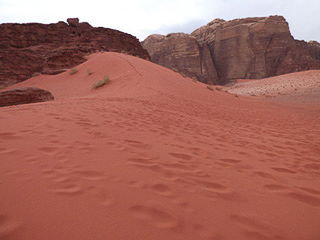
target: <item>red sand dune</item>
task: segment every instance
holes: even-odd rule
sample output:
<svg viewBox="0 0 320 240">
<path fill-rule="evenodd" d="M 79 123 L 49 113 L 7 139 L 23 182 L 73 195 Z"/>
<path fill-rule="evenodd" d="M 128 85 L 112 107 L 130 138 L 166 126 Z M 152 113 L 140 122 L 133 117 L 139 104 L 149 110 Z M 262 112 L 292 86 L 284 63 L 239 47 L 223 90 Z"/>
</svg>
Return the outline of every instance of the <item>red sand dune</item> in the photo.
<svg viewBox="0 0 320 240">
<path fill-rule="evenodd" d="M 85 240 L 92 239 L 179 239 L 183 240 L 208 239 L 257 239 L 320 240 L 320 107 L 316 105 L 297 106 L 291 102 L 282 103 L 266 102 L 263 98 L 239 97 L 220 91 L 211 91 L 204 85 L 147 61 L 127 55 L 114 53 L 93 54 L 88 61 L 78 66 L 78 72 L 72 76 L 68 72 L 55 76 L 37 76 L 18 85 L 33 86 L 51 90 L 57 101 L 0 108 L 0 239 L 28 239 L 32 240 L 69 239 Z M 110 76 L 111 83 L 95 90 L 90 89 L 92 85 L 106 74 Z M 87 69 L 92 69 L 93 74 L 88 76 Z"/>
<path fill-rule="evenodd" d="M 277 76 L 264 79 L 255 80 L 241 79 L 236 82 L 228 91 L 228 92 L 241 95 L 254 96 L 263 96 L 272 98 L 277 97 L 276 101 L 287 101 L 299 103 L 310 103 L 320 105 L 320 70 L 310 70 L 301 72 L 293 73 Z"/>
</svg>

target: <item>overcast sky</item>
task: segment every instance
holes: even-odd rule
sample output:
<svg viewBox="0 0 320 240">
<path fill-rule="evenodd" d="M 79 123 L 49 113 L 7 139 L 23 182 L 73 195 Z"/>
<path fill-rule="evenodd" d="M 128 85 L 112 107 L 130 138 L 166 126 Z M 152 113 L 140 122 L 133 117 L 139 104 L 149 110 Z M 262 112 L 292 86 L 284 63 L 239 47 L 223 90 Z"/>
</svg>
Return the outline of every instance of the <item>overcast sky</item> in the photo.
<svg viewBox="0 0 320 240">
<path fill-rule="evenodd" d="M 111 0 L 113 1 L 105 0 L 100 1 L 96 0 L 52 0 L 48 1 L 44 0 L 0 0 L 0 23 L 24 23 L 28 22 L 55 23 L 59 21 L 65 21 L 70 17 L 78 17 L 81 22 L 88 22 L 95 27 L 103 27 L 116 29 L 134 35 L 142 41 L 149 35 L 154 33 L 163 34 L 167 34 L 173 32 L 184 32 L 189 33 L 201 26 L 206 24 L 216 18 L 221 18 L 227 20 L 231 20 L 236 18 L 253 17 L 262 17 L 272 15 L 283 15 L 289 23 L 291 33 L 296 39 L 309 41 L 314 40 L 320 42 L 320 0 Z"/>
</svg>

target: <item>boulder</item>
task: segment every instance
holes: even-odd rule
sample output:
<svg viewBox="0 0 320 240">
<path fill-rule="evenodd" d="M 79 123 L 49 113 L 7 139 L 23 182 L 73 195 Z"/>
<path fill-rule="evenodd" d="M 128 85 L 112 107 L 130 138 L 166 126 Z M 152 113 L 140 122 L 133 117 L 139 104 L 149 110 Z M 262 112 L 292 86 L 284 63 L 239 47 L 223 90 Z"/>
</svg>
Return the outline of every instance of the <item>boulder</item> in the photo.
<svg viewBox="0 0 320 240">
<path fill-rule="evenodd" d="M 68 18 L 67 21 L 69 25 L 69 26 L 73 27 L 77 27 L 77 26 L 79 23 L 79 19 L 77 18 Z"/>
<path fill-rule="evenodd" d="M 0 92 L 0 107 L 13 105 L 24 104 L 32 103 L 49 101 L 54 100 L 54 98 L 52 94 L 48 91 L 43 89 L 32 87 L 18 87 L 20 88 L 16 88 Z"/>
</svg>

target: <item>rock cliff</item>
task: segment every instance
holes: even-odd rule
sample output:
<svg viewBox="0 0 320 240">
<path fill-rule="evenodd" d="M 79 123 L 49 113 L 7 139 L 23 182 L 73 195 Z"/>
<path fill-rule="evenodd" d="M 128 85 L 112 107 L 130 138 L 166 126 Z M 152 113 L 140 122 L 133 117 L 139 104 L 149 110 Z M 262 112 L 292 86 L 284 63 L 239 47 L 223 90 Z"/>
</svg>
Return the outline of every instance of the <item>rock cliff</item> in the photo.
<svg viewBox="0 0 320 240">
<path fill-rule="evenodd" d="M 79 23 L 79 19 L 74 18 L 66 20 L 69 23 L 59 22 L 55 24 L 41 24 L 37 23 L 19 24 L 0 24 L 0 88 L 6 86 L 22 81 L 30 77 L 36 72 L 47 74 L 56 74 L 85 61 L 85 55 L 97 51 L 110 51 L 123 52 L 146 59 L 150 58 L 146 50 L 143 49 L 138 39 L 130 35 L 119 31 L 101 27 L 95 28 L 85 22 Z"/>
<path fill-rule="evenodd" d="M 19 87 L 21 88 L 16 88 L 1 92 L 0 93 L 0 107 L 7 106 L 15 105 L 32 103 L 49 101 L 54 100 L 54 98 L 52 94 L 48 91 L 43 89 L 32 87 Z"/>
<path fill-rule="evenodd" d="M 280 16 L 271 16 L 263 18 L 250 18 L 227 21 L 220 19 L 215 20 L 189 34 L 170 34 L 166 36 L 156 35 L 149 36 L 142 44 L 148 51 L 153 62 L 157 63 L 195 77 L 200 81 L 210 84 L 224 84 L 234 79 L 245 78 L 252 79 L 263 78 L 287 73 L 320 68 L 320 45 L 316 42 L 307 43 L 303 41 L 294 40 L 290 33 L 288 24 L 284 18 Z"/>
<path fill-rule="evenodd" d="M 196 78 L 203 82 L 208 83 L 213 83 L 213 79 L 217 79 L 217 75 L 215 68 L 211 59 L 210 52 L 209 48 L 205 45 L 199 45 L 196 38 L 190 35 L 182 33 L 174 33 L 166 36 L 158 35 L 153 35 L 149 36 L 147 40 L 143 42 L 144 48 L 148 49 L 150 56 L 152 56 L 152 61 L 161 65 L 182 73 L 190 77 Z"/>
</svg>

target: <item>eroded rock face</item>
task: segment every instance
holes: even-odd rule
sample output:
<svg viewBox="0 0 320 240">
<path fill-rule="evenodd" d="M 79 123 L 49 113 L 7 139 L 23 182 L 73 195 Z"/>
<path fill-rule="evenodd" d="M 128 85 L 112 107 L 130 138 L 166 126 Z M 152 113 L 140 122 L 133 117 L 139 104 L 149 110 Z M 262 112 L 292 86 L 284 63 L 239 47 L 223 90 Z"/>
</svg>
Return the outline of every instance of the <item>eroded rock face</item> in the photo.
<svg viewBox="0 0 320 240">
<path fill-rule="evenodd" d="M 180 72 L 190 77 L 196 78 L 201 81 L 210 84 L 217 83 L 218 79 L 215 67 L 212 61 L 210 51 L 207 45 L 200 45 L 195 37 L 188 34 L 178 33 L 173 33 L 166 36 L 156 35 L 152 35 L 143 42 L 143 46 L 150 51 L 151 60 L 161 65 Z"/>
<path fill-rule="evenodd" d="M 209 84 L 213 84 L 217 78 L 214 65 L 212 63 L 209 49 L 206 45 L 202 46 L 199 45 L 195 37 L 187 34 L 181 33 L 174 33 L 166 36 L 158 35 L 151 35 L 143 42 L 143 46 L 148 49 L 149 53 L 152 57 L 151 59 L 152 61 L 161 65 L 180 72 L 187 76 L 195 78 Z"/>
<path fill-rule="evenodd" d="M 0 87 L 11 85 L 31 77 L 33 73 L 38 72 L 46 74 L 56 74 L 85 61 L 85 55 L 98 51 L 108 51 L 123 52 L 146 59 L 150 58 L 146 50 L 143 49 L 138 39 L 130 35 L 119 31 L 106 28 L 95 28 L 86 22 L 79 23 L 79 19 L 76 18 L 72 19 L 68 19 L 68 24 L 64 22 L 60 22 L 55 24 L 41 24 L 37 23 L 19 24 L 0 24 Z"/>
<path fill-rule="evenodd" d="M 19 87 L 21 88 L 16 88 L 9 90 L 0 92 L 0 107 L 13 105 L 24 104 L 32 103 L 49 101 L 54 100 L 54 98 L 52 94 L 48 91 L 43 89 L 32 87 Z"/>
<path fill-rule="evenodd" d="M 171 68 L 174 66 L 180 71 L 188 70 L 190 74 L 194 73 L 198 80 L 208 83 L 218 83 L 224 84 L 233 79 L 246 78 L 257 79 L 293 72 L 320 68 L 320 45 L 316 42 L 307 43 L 303 41 L 294 40 L 290 33 L 288 24 L 282 16 L 273 16 L 264 18 L 254 18 L 238 19 L 230 21 L 225 21 L 221 19 L 217 19 L 194 31 L 191 35 L 185 34 L 180 36 L 176 36 L 174 41 L 170 40 L 170 36 L 157 36 L 156 43 L 153 36 L 149 36 L 142 44 L 149 52 L 151 60 L 164 66 Z M 194 39 L 193 44 L 185 45 L 180 44 L 187 38 Z M 184 64 L 184 59 L 190 59 L 193 63 Z M 193 59 L 189 58 L 192 53 Z"/>
</svg>

